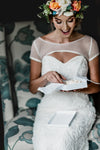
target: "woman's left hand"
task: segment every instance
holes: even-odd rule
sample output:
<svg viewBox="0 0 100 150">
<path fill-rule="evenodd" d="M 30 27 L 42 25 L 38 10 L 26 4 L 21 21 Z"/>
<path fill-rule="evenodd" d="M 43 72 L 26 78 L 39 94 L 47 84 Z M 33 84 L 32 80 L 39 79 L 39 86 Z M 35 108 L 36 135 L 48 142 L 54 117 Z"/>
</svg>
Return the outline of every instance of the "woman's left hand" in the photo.
<svg viewBox="0 0 100 150">
<path fill-rule="evenodd" d="M 76 90 L 71 90 L 66 91 L 64 90 L 60 90 L 63 92 L 81 92 L 83 90 L 81 89 L 74 89 Z"/>
</svg>

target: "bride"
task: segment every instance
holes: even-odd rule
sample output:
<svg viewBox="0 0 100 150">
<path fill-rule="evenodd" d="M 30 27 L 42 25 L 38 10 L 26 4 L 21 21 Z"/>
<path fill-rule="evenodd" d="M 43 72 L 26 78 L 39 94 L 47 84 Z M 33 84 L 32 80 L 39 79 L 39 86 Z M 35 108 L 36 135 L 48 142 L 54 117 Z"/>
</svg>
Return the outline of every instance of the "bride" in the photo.
<svg viewBox="0 0 100 150">
<path fill-rule="evenodd" d="M 88 83 L 88 87 L 80 89 L 68 91 L 64 90 L 54 91 L 49 94 L 45 94 L 41 102 L 38 106 L 33 130 L 33 144 L 34 150 L 89 150 L 88 139 L 88 134 L 95 120 L 96 115 L 94 106 L 92 104 L 89 100 L 89 94 L 96 93 L 100 91 L 100 87 L 99 60 L 99 51 L 97 43 L 91 36 L 81 34 L 75 31 L 77 25 L 83 17 L 82 8 L 81 1 L 74 0 L 76 1 L 64 0 L 51 0 L 46 3 L 44 8 L 43 15 L 48 19 L 54 24 L 55 29 L 54 31 L 36 39 L 33 42 L 30 56 L 31 60 L 30 81 L 30 90 L 32 93 L 36 93 L 39 87 L 45 87 L 49 83 L 59 83 L 64 84 L 64 81 L 73 79 L 76 77 L 85 77 L 89 74 L 90 79 Z M 69 110 L 78 112 L 76 116 L 69 127 L 65 126 L 54 125 L 50 126 L 48 122 L 55 113 L 59 111 L 62 112 L 68 112 Z"/>
</svg>

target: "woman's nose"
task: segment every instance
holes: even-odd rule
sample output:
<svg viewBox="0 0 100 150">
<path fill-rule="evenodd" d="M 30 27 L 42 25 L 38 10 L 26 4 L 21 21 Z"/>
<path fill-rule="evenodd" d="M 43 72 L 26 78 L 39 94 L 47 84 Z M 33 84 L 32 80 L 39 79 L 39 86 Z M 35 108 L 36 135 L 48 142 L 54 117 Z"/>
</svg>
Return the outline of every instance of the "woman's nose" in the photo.
<svg viewBox="0 0 100 150">
<path fill-rule="evenodd" d="M 69 24 L 65 23 L 63 25 L 63 31 L 67 31 L 68 29 L 68 25 Z"/>
</svg>

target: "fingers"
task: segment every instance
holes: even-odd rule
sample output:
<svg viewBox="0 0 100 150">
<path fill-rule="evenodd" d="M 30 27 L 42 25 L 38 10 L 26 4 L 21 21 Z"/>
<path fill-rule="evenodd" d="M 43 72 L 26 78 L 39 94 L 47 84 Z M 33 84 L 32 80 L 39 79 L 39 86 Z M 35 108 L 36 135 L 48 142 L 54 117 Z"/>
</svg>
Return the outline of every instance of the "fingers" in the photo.
<svg viewBox="0 0 100 150">
<path fill-rule="evenodd" d="M 63 80 L 66 80 L 66 78 L 62 75 L 60 75 Z"/>
<path fill-rule="evenodd" d="M 71 90 L 67 91 L 63 90 L 59 90 L 62 92 L 81 92 L 81 90 Z"/>
<path fill-rule="evenodd" d="M 75 89 L 77 90 L 72 90 L 75 92 L 81 92 L 81 89 Z"/>
<path fill-rule="evenodd" d="M 56 79 L 57 84 L 58 83 L 63 83 L 63 82 L 59 74 L 55 72 L 54 71 L 54 75 Z"/>
<path fill-rule="evenodd" d="M 66 92 L 66 93 L 71 91 L 59 90 L 62 92 Z"/>
<path fill-rule="evenodd" d="M 62 75 L 60 75 L 56 72 L 55 71 L 50 71 L 50 72 L 46 73 L 45 77 L 48 82 L 53 82 L 53 83 L 63 83 L 63 80 L 62 79 L 64 79 L 65 80 L 65 77 L 62 76 Z M 63 78 L 62 77 L 63 77 Z"/>
<path fill-rule="evenodd" d="M 51 82 L 55 83 L 59 83 L 59 80 L 53 75 L 49 77 L 48 76 L 48 81 Z"/>
</svg>

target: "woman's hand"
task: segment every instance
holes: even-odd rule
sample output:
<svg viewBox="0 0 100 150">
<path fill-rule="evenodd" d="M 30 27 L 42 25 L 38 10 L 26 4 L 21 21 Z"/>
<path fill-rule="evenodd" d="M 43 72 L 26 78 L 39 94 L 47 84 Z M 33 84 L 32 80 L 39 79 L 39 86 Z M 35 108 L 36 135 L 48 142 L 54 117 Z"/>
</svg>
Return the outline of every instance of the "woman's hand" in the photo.
<svg viewBox="0 0 100 150">
<path fill-rule="evenodd" d="M 57 83 L 63 83 L 63 80 L 66 80 L 66 78 L 60 74 L 54 71 L 50 71 L 45 74 L 45 78 L 48 82 Z"/>
</svg>

